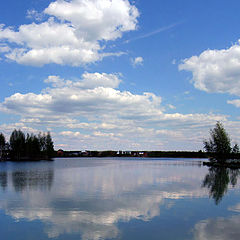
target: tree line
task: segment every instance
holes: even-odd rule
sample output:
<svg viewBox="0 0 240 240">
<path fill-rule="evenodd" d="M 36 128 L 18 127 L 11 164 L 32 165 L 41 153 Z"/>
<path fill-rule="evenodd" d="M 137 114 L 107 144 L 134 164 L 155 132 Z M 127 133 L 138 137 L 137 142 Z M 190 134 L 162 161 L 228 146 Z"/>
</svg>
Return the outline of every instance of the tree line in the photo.
<svg viewBox="0 0 240 240">
<path fill-rule="evenodd" d="M 54 145 L 51 136 L 50 132 L 46 133 L 40 133 L 36 135 L 32 133 L 30 135 L 29 133 L 25 134 L 23 131 L 14 129 L 10 136 L 9 142 L 7 142 L 5 136 L 0 132 L 0 150 L 1 154 L 0 158 L 18 161 L 25 160 L 32 160 L 51 159 L 54 154 Z"/>
</svg>

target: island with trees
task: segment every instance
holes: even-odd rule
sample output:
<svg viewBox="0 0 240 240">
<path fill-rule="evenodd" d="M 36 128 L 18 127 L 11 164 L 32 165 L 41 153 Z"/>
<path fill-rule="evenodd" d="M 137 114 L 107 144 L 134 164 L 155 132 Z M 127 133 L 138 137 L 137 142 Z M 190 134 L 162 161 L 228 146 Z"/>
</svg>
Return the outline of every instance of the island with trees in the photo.
<svg viewBox="0 0 240 240">
<path fill-rule="evenodd" d="M 228 134 L 224 128 L 222 123 L 217 122 L 214 128 L 210 130 L 210 136 L 209 140 L 204 140 L 204 148 L 209 158 L 209 162 L 203 162 L 203 165 L 207 165 L 209 167 L 208 172 L 203 181 L 201 185 L 209 190 L 209 197 L 213 198 L 216 205 L 220 203 L 223 197 L 228 191 L 229 184 L 231 187 L 235 187 L 237 183 L 237 180 L 240 174 L 240 153 L 238 144 L 231 145 L 231 140 Z"/>
<path fill-rule="evenodd" d="M 10 161 L 30 161 L 47 160 L 51 160 L 54 155 L 54 145 L 49 131 L 47 134 L 38 133 L 38 135 L 26 133 L 26 135 L 23 131 L 14 129 L 10 136 L 9 142 L 7 142 L 5 136 L 0 132 L 0 159 L 3 161 L 9 160 Z"/>
<path fill-rule="evenodd" d="M 238 144 L 235 144 L 232 148 L 231 144 L 231 140 L 222 123 L 218 122 L 217 122 L 214 128 L 210 130 L 210 136 L 209 140 L 205 140 L 204 143 L 204 148 L 208 156 L 210 161 L 208 162 L 204 162 L 204 165 L 216 167 L 225 167 L 236 168 L 240 168 L 240 152 Z"/>
</svg>

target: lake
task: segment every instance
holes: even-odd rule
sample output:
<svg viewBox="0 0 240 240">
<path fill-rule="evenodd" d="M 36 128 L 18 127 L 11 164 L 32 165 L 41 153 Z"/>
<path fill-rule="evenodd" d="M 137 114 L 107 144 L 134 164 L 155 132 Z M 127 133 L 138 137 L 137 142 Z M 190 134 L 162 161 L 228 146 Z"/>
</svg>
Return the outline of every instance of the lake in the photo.
<svg viewBox="0 0 240 240">
<path fill-rule="evenodd" d="M 211 169 L 201 166 L 199 159 L 174 159 L 98 158 L 73 158 L 71 159 L 56 159 L 52 162 L 45 161 L 20 163 L 6 162 L 0 162 L 0 227 L 1 239 L 8 240 L 40 240 L 47 239 L 68 240 L 79 239 L 88 240 L 109 239 L 138 240 L 145 239 L 149 240 L 158 239 L 193 239 L 197 240 L 210 239 L 240 239 L 240 186 L 237 181 L 239 170 Z"/>
</svg>

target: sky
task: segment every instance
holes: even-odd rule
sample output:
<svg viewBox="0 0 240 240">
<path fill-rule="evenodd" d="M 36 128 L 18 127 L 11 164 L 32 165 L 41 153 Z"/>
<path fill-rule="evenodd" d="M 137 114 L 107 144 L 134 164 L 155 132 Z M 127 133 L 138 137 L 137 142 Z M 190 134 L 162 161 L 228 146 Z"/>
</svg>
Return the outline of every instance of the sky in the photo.
<svg viewBox="0 0 240 240">
<path fill-rule="evenodd" d="M 14 129 L 20 129 L 26 132 L 34 133 L 50 131 L 55 145 L 55 149 L 76 150 L 203 150 L 203 140 L 209 138 L 209 129 L 213 128 L 217 121 L 222 122 L 230 136 L 233 144 L 240 143 L 240 43 L 239 14 L 240 4 L 239 0 L 211 0 L 147 0 L 21 0 L 9 0 L 1 3 L 0 14 L 0 131 L 8 138 Z"/>
</svg>

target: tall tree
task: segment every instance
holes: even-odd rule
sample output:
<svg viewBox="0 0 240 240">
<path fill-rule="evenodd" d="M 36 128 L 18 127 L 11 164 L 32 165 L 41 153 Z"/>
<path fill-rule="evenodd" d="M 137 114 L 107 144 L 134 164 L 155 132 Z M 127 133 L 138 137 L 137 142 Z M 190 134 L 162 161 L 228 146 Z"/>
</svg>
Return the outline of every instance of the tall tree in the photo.
<svg viewBox="0 0 240 240">
<path fill-rule="evenodd" d="M 23 157 L 25 154 L 25 135 L 21 130 L 17 130 L 15 129 L 12 133 L 10 137 L 10 146 L 12 153 L 13 156 L 11 156 L 17 160 L 20 160 L 22 155 Z"/>
<path fill-rule="evenodd" d="M 0 149 L 4 149 L 2 148 L 4 147 L 6 143 L 5 137 L 2 132 L 1 134 L 0 132 Z"/>
<path fill-rule="evenodd" d="M 3 150 L 5 146 L 6 143 L 4 135 L 1 133 L 0 134 L 0 161 L 3 157 Z"/>
<path fill-rule="evenodd" d="M 51 157 L 53 155 L 54 151 L 54 145 L 51 137 L 50 132 L 48 132 L 46 138 L 46 152 L 48 157 Z"/>
<path fill-rule="evenodd" d="M 230 138 L 228 134 L 224 128 L 222 124 L 223 123 L 217 122 L 214 128 L 210 130 L 210 136 L 209 141 L 204 141 L 204 149 L 213 156 L 214 159 L 220 162 L 224 162 L 230 155 L 232 151 Z"/>
<path fill-rule="evenodd" d="M 26 141 L 26 156 L 28 156 L 28 157 L 33 159 L 34 158 L 40 157 L 40 145 L 38 137 L 33 134 L 29 135 L 30 134 L 27 134 Z"/>
</svg>

